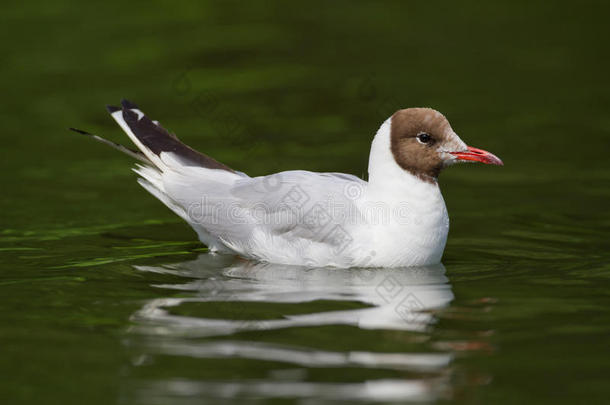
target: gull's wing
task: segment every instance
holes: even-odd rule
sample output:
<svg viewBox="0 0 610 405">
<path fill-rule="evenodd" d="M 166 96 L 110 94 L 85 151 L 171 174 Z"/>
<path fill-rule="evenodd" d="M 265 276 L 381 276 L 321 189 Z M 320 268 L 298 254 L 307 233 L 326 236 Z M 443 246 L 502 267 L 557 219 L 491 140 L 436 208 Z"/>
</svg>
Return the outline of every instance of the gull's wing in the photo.
<svg viewBox="0 0 610 405">
<path fill-rule="evenodd" d="M 133 103 L 127 100 L 121 100 L 121 107 L 107 106 L 107 110 L 113 118 L 142 152 L 158 169 L 163 170 L 166 166 L 165 162 L 160 158 L 163 153 L 172 154 L 177 162 L 182 166 L 192 166 L 222 170 L 233 173 L 232 169 L 210 157 L 189 147 L 178 139 L 175 134 L 170 133 L 157 122 L 150 119 Z"/>
<path fill-rule="evenodd" d="M 132 102 L 125 100 L 121 100 L 121 107 L 107 106 L 107 110 L 136 146 L 138 150 L 132 149 L 78 129 L 71 129 L 77 132 L 89 136 L 98 141 L 108 145 L 144 163 L 133 169 L 142 177 L 137 181 L 141 185 L 178 215 L 190 223 L 187 210 L 189 206 L 176 201 L 165 189 L 164 183 L 173 184 L 172 179 L 179 179 L 177 185 L 184 183 L 186 187 L 190 187 L 192 181 L 198 178 L 212 184 L 221 183 L 225 186 L 232 184 L 238 179 L 247 176 L 241 172 L 237 172 L 212 158 L 185 145 L 174 135 L 161 126 L 158 121 L 154 121 L 149 118 Z M 194 227 L 202 241 L 213 250 L 222 250 L 223 246 L 215 237 L 207 232 L 201 227 Z"/>
<path fill-rule="evenodd" d="M 133 103 L 125 99 L 121 101 L 121 107 L 111 106 L 106 107 L 112 117 L 126 133 L 139 150 L 135 150 L 80 129 L 68 128 L 73 131 L 90 137 L 130 156 L 161 171 L 168 168 L 167 163 L 161 158 L 163 154 L 170 155 L 171 162 L 176 165 L 173 169 L 185 166 L 192 166 L 241 174 L 203 153 L 197 151 L 180 141 L 175 134 L 171 133 L 161 126 L 158 121 L 154 121 L 149 118 Z"/>
<path fill-rule="evenodd" d="M 346 236 L 350 240 L 349 230 L 353 225 L 362 224 L 363 217 L 357 203 L 366 185 L 364 181 L 354 176 L 337 173 L 318 173 L 303 171 L 288 171 L 266 176 L 252 178 L 242 177 L 231 184 L 216 181 L 208 176 L 177 174 L 164 176 L 164 187 L 167 193 L 184 207 L 189 216 L 189 221 L 194 227 L 199 226 L 219 239 L 234 251 L 252 257 L 253 253 L 266 252 L 271 245 L 274 254 L 288 254 L 301 248 L 304 258 L 312 248 L 340 249 Z M 269 260 L 268 256 L 259 258 Z"/>
<path fill-rule="evenodd" d="M 138 182 L 194 228 L 202 241 L 214 250 L 227 248 L 243 255 L 276 262 L 295 262 L 303 258 L 314 257 L 316 252 L 324 251 L 326 255 L 344 248 L 345 240 L 350 240 L 350 229 L 364 220 L 357 203 L 367 183 L 357 177 L 339 173 L 318 173 L 303 171 L 289 171 L 266 176 L 251 178 L 180 142 L 177 137 L 149 118 L 133 103 L 123 99 L 120 107 L 107 106 L 108 111 L 137 147 L 139 152 L 80 130 L 76 130 L 144 162 L 134 170 L 141 176 Z M 291 261 L 281 256 L 293 255 Z"/>
</svg>

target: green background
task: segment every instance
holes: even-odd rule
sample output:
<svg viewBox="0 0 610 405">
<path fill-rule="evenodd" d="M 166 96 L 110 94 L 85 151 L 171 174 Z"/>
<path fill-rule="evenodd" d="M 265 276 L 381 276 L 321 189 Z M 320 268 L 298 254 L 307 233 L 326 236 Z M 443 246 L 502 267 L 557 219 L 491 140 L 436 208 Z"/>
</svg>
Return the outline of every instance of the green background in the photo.
<svg viewBox="0 0 610 405">
<path fill-rule="evenodd" d="M 406 345 L 405 352 L 433 349 L 438 342 L 453 343 L 451 391 L 437 400 L 450 403 L 603 403 L 610 394 L 608 338 L 610 330 L 609 197 L 610 98 L 608 4 L 601 1 L 514 2 L 345 1 L 293 3 L 277 1 L 119 2 L 5 2 L 2 13 L 0 78 L 4 95 L 0 159 L 2 177 L 0 257 L 0 393 L 2 403 L 131 403 L 127 381 L 192 375 L 201 380 L 266 378 L 267 363 L 253 360 L 221 363 L 178 357 L 143 365 L 134 363 L 132 348 L 124 342 L 134 321 L 129 318 L 147 299 L 176 295 L 153 285 L 180 281 L 179 277 L 134 271 L 133 264 L 157 265 L 194 259 L 203 249 L 190 228 L 136 185 L 129 158 L 66 130 L 73 125 L 127 144 L 127 139 L 102 108 L 127 97 L 190 145 L 251 176 L 292 169 L 345 172 L 364 176 L 370 142 L 378 126 L 399 107 L 430 106 L 444 113 L 464 142 L 496 153 L 506 164 L 501 168 L 469 164 L 444 171 L 440 180 L 452 222 L 444 259 L 455 300 L 436 315 L 437 323 L 427 332 L 380 333 L 316 327 L 281 338 L 322 349 L 348 334 L 343 350 L 358 346 L 382 352 L 393 341 L 421 336 L 419 345 Z M 379 371 L 363 369 L 351 374 L 344 370 L 309 370 L 318 381 L 366 380 L 380 377 Z M 257 341 L 274 340 L 278 331 L 232 338 Z M 300 303 L 297 310 L 307 312 L 314 303 Z M 283 311 L 269 302 L 264 311 Z"/>
</svg>

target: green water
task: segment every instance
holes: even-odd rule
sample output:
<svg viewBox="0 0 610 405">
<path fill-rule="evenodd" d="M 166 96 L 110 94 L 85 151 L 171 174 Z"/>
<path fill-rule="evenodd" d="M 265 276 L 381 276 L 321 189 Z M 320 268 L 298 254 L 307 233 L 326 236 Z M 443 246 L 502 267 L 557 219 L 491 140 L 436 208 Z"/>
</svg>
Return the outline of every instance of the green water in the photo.
<svg viewBox="0 0 610 405">
<path fill-rule="evenodd" d="M 602 2 L 309 2 L 300 5 L 281 2 L 186 2 L 169 6 L 106 1 L 91 5 L 56 1 L 5 4 L 2 15 L 2 107 L 0 278 L 0 391 L 1 403 L 182 404 L 255 401 L 280 403 L 363 402 L 421 402 L 496 404 L 530 403 L 543 404 L 605 403 L 610 395 L 610 303 L 609 204 L 610 91 L 607 18 L 610 8 Z M 452 222 L 442 267 L 352 272 L 256 265 L 208 254 L 188 227 L 136 184 L 128 158 L 65 129 L 72 125 L 127 142 L 102 107 L 127 96 L 193 147 L 253 176 L 292 168 L 365 174 L 369 144 L 379 124 L 397 108 L 428 105 L 445 113 L 457 133 L 469 144 L 492 151 L 506 162 L 503 168 L 472 165 L 451 168 L 442 174 L 441 184 Z M 418 311 L 397 313 L 399 297 L 406 297 Z"/>
</svg>

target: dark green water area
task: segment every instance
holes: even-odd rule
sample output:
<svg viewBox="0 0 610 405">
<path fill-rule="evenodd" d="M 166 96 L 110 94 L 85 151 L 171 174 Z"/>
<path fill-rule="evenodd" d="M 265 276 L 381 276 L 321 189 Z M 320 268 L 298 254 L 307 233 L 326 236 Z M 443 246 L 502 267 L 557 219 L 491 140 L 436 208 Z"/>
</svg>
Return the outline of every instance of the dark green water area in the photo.
<svg viewBox="0 0 610 405">
<path fill-rule="evenodd" d="M 609 3 L 599 1 L 515 2 L 342 1 L 291 3 L 278 1 L 130 2 L 7 2 L 2 12 L 0 77 L 3 95 L 0 159 L 0 402 L 7 404 L 133 404 L 280 403 L 603 404 L 610 398 L 610 161 Z M 137 185 L 129 158 L 66 129 L 78 126 L 120 142 L 129 142 L 103 108 L 123 97 L 130 98 L 188 144 L 251 176 L 293 169 L 366 174 L 370 142 L 379 125 L 398 108 L 427 105 L 444 113 L 464 142 L 497 153 L 506 166 L 462 165 L 445 170 L 439 179 L 452 223 L 442 265 L 410 269 L 315 269 L 261 264 L 210 254 L 187 225 Z"/>
</svg>

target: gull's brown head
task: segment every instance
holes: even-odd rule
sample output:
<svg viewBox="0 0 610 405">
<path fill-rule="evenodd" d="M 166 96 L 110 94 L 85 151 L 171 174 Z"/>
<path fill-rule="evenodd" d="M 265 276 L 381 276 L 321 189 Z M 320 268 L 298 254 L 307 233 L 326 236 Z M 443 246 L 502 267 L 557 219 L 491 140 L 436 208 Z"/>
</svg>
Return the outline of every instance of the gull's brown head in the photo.
<svg viewBox="0 0 610 405">
<path fill-rule="evenodd" d="M 397 111 L 391 118 L 391 131 L 390 136 L 392 153 L 396 162 L 401 168 L 422 179 L 429 182 L 435 182 L 442 169 L 452 164 L 462 161 L 476 161 L 488 164 L 503 165 L 502 161 L 497 157 L 489 152 L 479 149 L 467 146 L 452 129 L 447 119 L 438 111 L 428 108 L 409 108 Z"/>
</svg>

